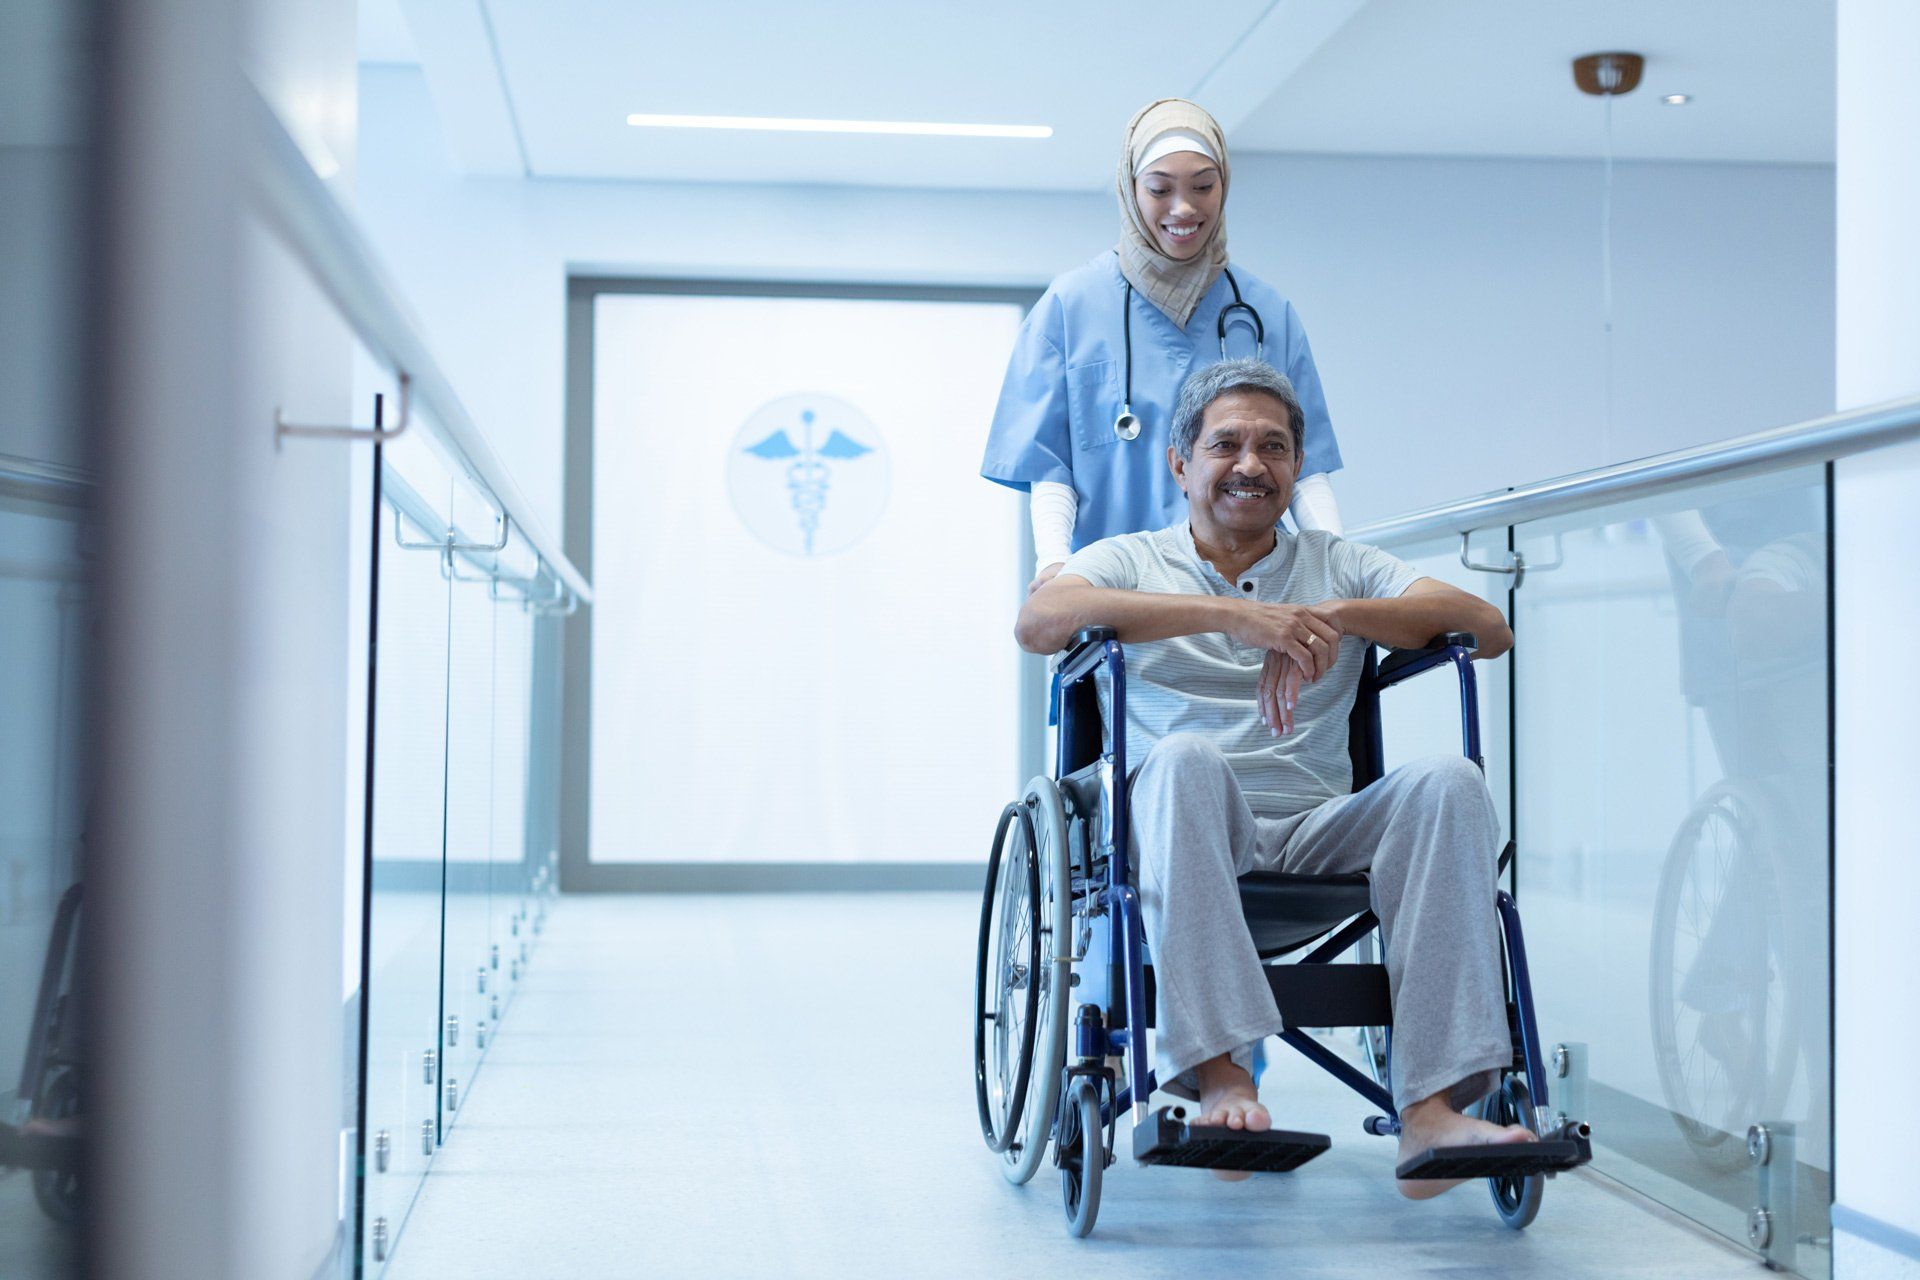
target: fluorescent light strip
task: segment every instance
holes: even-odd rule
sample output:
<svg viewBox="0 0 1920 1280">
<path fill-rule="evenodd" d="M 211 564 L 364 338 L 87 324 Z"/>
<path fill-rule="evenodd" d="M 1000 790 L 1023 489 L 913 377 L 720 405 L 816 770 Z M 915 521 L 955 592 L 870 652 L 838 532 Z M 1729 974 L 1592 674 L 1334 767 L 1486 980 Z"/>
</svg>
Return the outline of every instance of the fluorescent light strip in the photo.
<svg viewBox="0 0 1920 1280">
<path fill-rule="evenodd" d="M 681 115 L 635 113 L 627 116 L 627 125 L 638 127 L 898 135 L 917 135 L 1002 138 L 1044 139 L 1052 136 L 1053 130 L 1048 126 L 845 120 L 766 117 Z"/>
</svg>

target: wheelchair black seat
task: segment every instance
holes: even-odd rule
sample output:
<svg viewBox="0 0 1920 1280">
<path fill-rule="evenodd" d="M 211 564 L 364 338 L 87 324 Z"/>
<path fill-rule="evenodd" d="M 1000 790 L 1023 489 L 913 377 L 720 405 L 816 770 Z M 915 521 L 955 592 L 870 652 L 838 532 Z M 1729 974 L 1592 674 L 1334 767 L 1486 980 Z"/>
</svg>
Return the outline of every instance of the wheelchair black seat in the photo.
<svg viewBox="0 0 1920 1280">
<path fill-rule="evenodd" d="M 1370 909 L 1369 878 L 1363 873 L 1318 875 L 1255 871 L 1239 878 L 1238 885 L 1247 927 L 1261 956 L 1269 958 L 1310 942 L 1337 925 Z"/>
</svg>

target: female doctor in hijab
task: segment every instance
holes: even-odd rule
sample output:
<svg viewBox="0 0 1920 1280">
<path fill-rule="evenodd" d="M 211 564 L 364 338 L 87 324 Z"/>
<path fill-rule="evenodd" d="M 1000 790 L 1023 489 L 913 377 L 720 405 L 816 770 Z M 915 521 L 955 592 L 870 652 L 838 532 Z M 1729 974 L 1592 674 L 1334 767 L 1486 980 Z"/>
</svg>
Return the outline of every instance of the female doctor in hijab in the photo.
<svg viewBox="0 0 1920 1280">
<path fill-rule="evenodd" d="M 1107 536 L 1166 527 L 1179 517 L 1184 498 L 1166 462 L 1171 415 L 1179 387 L 1190 371 L 1224 358 L 1260 355 L 1290 378 L 1305 415 L 1305 457 L 1290 511 L 1298 527 L 1342 531 L 1327 474 L 1342 465 L 1318 375 L 1298 314 L 1282 295 L 1247 271 L 1229 266 L 1222 216 L 1230 170 L 1222 131 L 1207 111 L 1183 99 L 1161 99 L 1140 110 L 1129 124 L 1117 177 L 1123 234 L 1117 246 L 1054 280 L 1022 325 L 1006 375 L 982 465 L 983 477 L 1031 492 L 1037 587 L 1055 574 L 1070 552 Z"/>
</svg>

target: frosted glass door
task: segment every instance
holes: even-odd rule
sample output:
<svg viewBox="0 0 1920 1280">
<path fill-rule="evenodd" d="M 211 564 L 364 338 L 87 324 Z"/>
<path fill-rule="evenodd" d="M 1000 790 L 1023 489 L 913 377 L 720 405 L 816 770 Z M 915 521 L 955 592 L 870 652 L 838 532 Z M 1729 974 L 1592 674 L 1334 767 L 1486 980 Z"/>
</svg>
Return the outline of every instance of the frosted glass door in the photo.
<svg viewBox="0 0 1920 1280">
<path fill-rule="evenodd" d="M 1024 584 L 1018 495 L 978 478 L 979 454 L 1021 311 L 1009 303 L 606 294 L 595 305 L 591 857 L 599 862 L 952 861 L 978 858 L 996 812 L 1017 784 L 1018 654 L 1010 634 Z"/>
</svg>

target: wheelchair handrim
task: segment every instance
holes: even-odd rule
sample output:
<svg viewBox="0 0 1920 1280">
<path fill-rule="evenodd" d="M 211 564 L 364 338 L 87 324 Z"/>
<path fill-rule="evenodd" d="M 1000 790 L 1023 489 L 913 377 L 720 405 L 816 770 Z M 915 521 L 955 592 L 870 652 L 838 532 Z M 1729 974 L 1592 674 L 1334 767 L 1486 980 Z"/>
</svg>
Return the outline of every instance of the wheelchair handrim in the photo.
<svg viewBox="0 0 1920 1280">
<path fill-rule="evenodd" d="M 1004 1152 L 1018 1130 L 1031 1075 L 1035 1021 L 1040 987 L 1037 977 L 1027 983 L 1023 1042 L 1005 1117 L 996 1133 L 988 1084 L 987 1026 L 990 1020 L 999 1028 L 1004 1007 L 996 1009 L 990 1018 L 987 1009 L 988 958 L 1006 959 L 993 944 L 994 906 L 1003 894 L 1001 883 L 1007 834 L 1017 820 L 1024 840 L 1028 909 L 1038 909 L 1038 861 L 1031 820 L 1020 801 L 1007 805 L 997 825 L 990 855 L 980 926 L 976 966 L 975 1035 L 976 1100 L 983 1137 L 994 1154 Z M 1040 961 L 1040 931 L 1032 928 L 1028 941 L 1028 973 L 1037 973 Z M 996 979 L 996 992 L 1005 994 Z"/>
<path fill-rule="evenodd" d="M 1040 1006 L 1033 1032 L 1033 1060 L 1022 1120 L 1003 1155 L 1002 1175 L 1015 1185 L 1025 1184 L 1038 1170 L 1047 1152 L 1058 1108 L 1070 1018 L 1070 957 L 1075 951 L 1072 883 L 1067 850 L 1069 826 L 1061 793 L 1050 777 L 1039 775 L 1029 783 L 1022 800 L 1035 821 L 1035 856 L 1039 861 L 1041 896 L 1035 914 L 1042 936 L 1042 965 L 1039 972 Z"/>
</svg>

